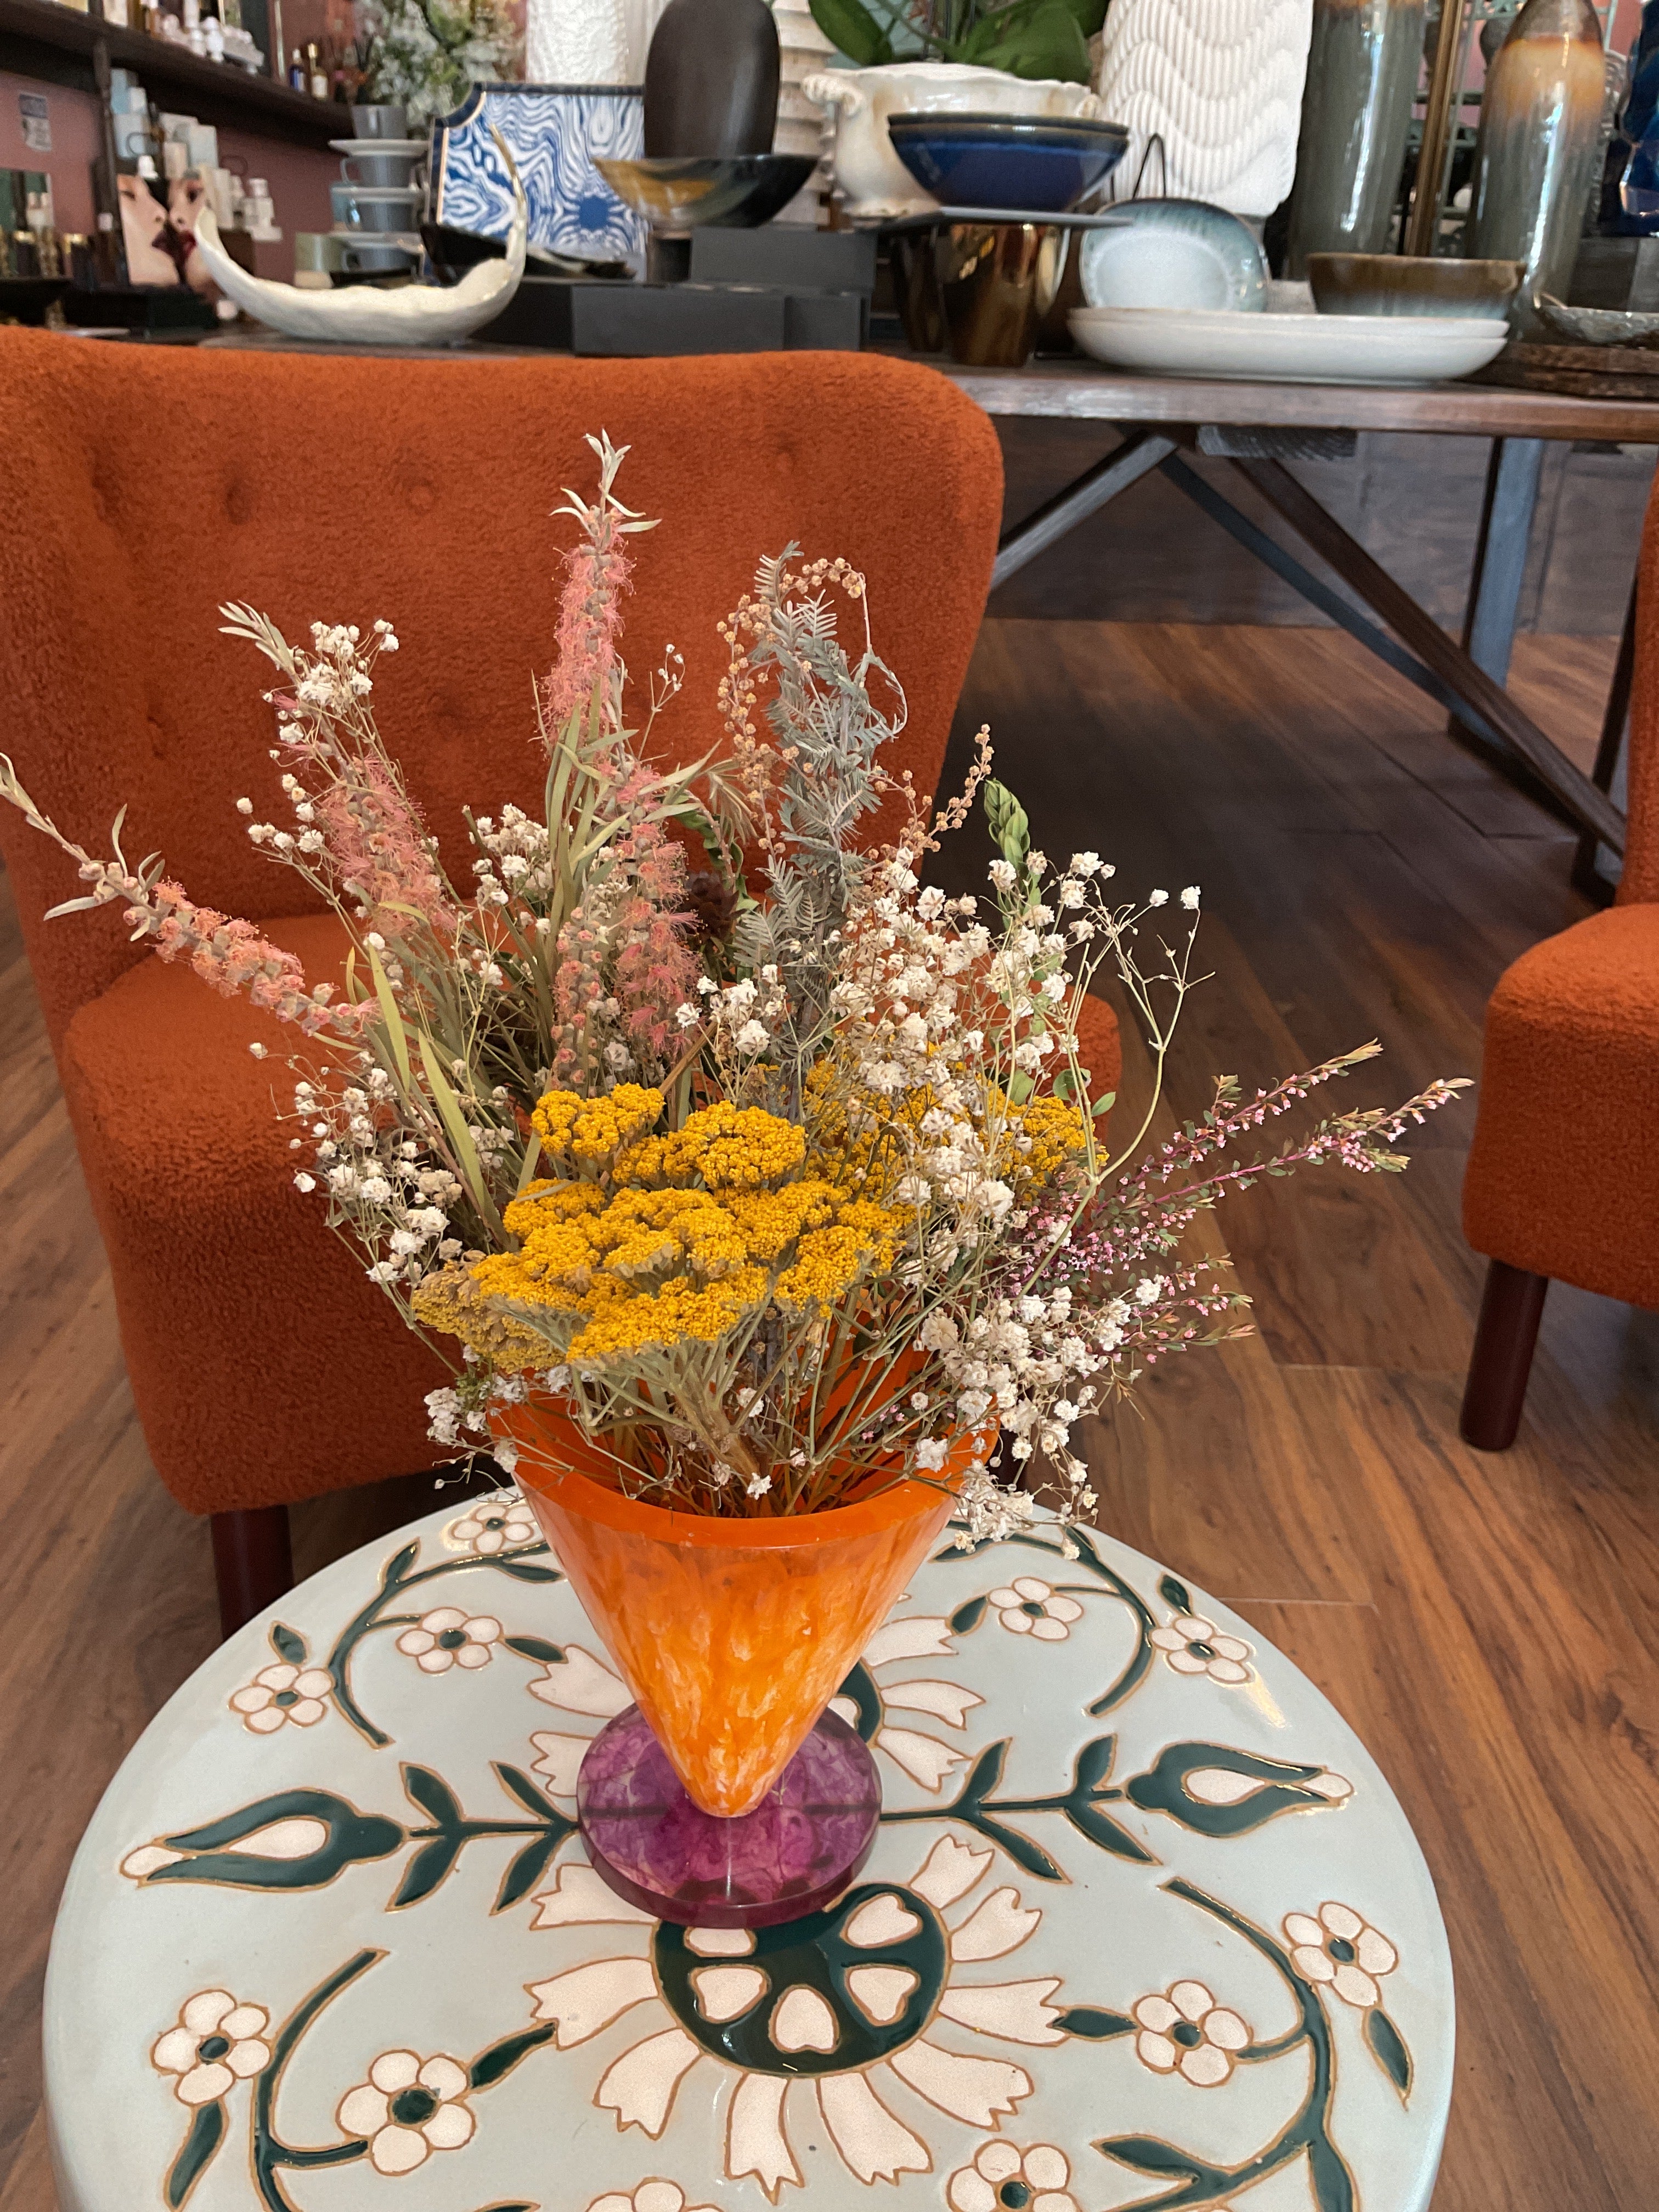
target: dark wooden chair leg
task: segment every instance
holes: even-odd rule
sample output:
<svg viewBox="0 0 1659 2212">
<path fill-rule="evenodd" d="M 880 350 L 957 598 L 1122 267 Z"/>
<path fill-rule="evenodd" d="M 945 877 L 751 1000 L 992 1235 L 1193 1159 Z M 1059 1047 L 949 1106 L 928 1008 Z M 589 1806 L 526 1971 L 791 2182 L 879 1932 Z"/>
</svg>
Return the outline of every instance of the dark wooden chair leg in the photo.
<svg viewBox="0 0 1659 2212">
<path fill-rule="evenodd" d="M 293 1587 L 294 1575 L 288 1507 L 281 1505 L 212 1515 L 212 1542 L 222 1636 L 226 1638 Z"/>
<path fill-rule="evenodd" d="M 1517 1432 L 1549 1279 L 1493 1260 L 1489 1265 L 1460 1419 L 1462 1439 L 1478 1449 L 1494 1452 L 1509 1449 Z"/>
</svg>

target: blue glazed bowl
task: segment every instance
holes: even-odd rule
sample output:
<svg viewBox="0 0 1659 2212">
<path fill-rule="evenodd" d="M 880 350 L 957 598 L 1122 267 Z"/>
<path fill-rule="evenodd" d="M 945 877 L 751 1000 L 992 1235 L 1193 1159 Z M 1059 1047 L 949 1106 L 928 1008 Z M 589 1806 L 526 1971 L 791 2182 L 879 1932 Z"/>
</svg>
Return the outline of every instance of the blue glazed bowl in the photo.
<svg viewBox="0 0 1659 2212">
<path fill-rule="evenodd" d="M 1098 186 L 1121 161 L 1130 140 L 1127 127 L 1109 122 L 1076 118 L 940 113 L 892 115 L 888 125 L 892 144 L 901 161 L 922 185 L 945 205 L 1038 212 L 1066 212 Z"/>
</svg>

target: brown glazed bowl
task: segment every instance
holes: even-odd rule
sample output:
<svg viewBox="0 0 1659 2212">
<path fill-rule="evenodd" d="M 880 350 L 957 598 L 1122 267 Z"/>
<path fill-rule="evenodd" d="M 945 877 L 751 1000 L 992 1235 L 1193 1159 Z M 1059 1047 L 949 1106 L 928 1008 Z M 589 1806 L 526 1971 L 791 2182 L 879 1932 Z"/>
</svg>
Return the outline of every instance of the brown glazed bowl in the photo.
<svg viewBox="0 0 1659 2212">
<path fill-rule="evenodd" d="M 1308 256 L 1307 272 L 1317 311 L 1327 314 L 1505 319 L 1524 277 L 1524 264 L 1511 260 L 1422 258 L 1379 254 L 1322 252 Z"/>
</svg>

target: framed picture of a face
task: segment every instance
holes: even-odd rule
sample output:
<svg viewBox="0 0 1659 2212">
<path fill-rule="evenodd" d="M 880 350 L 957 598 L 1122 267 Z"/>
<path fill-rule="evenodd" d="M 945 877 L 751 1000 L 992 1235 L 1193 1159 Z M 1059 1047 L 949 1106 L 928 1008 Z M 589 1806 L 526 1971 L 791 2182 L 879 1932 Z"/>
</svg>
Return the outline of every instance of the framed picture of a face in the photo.
<svg viewBox="0 0 1659 2212">
<path fill-rule="evenodd" d="M 168 188 L 163 181 L 123 171 L 116 180 L 124 245 L 130 283 L 136 286 L 175 289 L 183 283 L 180 260 L 171 241 L 178 236 L 169 222 L 169 210 L 163 196 Z"/>
</svg>

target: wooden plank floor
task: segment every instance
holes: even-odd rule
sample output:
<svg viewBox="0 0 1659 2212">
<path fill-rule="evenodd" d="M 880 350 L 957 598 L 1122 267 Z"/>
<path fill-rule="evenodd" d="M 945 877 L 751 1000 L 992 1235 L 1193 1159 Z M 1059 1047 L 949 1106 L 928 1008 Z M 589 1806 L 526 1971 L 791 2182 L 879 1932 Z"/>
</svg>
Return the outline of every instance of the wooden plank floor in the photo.
<svg viewBox="0 0 1659 2212">
<path fill-rule="evenodd" d="M 1454 1423 L 1480 1273 L 1456 1226 L 1467 1105 L 1420 1131 L 1406 1177 L 1304 1176 L 1249 1193 L 1221 1224 L 1260 1327 L 1254 1339 L 1153 1374 L 1138 1411 L 1091 1436 L 1105 1525 L 1234 1605 L 1310 1673 L 1364 1736 L 1404 1800 L 1440 1885 L 1461 1984 L 1458 2086 L 1437 2212 L 1637 2212 L 1659 2203 L 1659 1319 L 1556 1288 L 1521 1442 L 1500 1459 L 1466 1450 Z M 1124 886 L 1203 884 L 1209 984 L 1196 995 L 1171 1076 L 1178 1110 L 1200 1106 L 1210 1071 L 1258 1080 L 1376 1035 L 1388 1057 L 1346 1086 L 1345 1104 L 1402 1095 L 1437 1073 L 1477 1073 L 1483 1000 L 1506 962 L 1585 910 L 1567 887 L 1567 835 L 1442 736 L 1426 703 L 1332 631 L 988 623 L 971 672 L 958 738 L 984 717 L 1050 851 L 1091 845 L 1117 862 Z M 9 1540 L 0 1554 L 0 1768 L 11 1814 L 0 1836 L 9 1941 L 0 1953 L 0 2212 L 50 2212 L 53 2201 L 39 2107 L 38 2000 L 52 1912 L 73 1844 L 124 1749 L 215 1640 L 206 1530 L 177 1510 L 150 1474 L 125 1382 L 107 1280 L 11 915 L 0 896 L 0 1497 Z M 1585 757 L 1612 650 L 1602 641 L 1525 640 L 1516 684 L 1531 709 Z M 295 1514 L 301 1572 L 422 1509 L 429 1482 L 321 1500 Z M 1145 1094 L 1145 1056 L 1130 1053 L 1124 1109 Z"/>
</svg>

